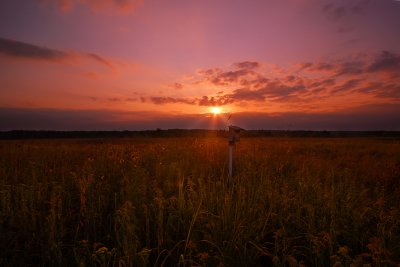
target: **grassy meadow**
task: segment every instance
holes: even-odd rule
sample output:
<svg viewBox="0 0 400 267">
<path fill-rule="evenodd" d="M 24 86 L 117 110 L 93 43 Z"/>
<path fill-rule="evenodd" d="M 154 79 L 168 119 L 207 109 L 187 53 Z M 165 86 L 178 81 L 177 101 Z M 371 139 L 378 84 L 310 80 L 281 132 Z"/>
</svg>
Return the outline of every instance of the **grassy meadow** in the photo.
<svg viewBox="0 0 400 267">
<path fill-rule="evenodd" d="M 231 179 L 228 174 L 228 145 L 226 139 L 213 137 L 205 138 L 184 137 L 180 138 L 139 138 L 8 140 L 0 140 L 0 266 L 261 266 L 400 266 L 400 140 L 368 138 L 291 138 L 287 137 L 243 138 L 234 149 L 234 174 Z"/>
</svg>

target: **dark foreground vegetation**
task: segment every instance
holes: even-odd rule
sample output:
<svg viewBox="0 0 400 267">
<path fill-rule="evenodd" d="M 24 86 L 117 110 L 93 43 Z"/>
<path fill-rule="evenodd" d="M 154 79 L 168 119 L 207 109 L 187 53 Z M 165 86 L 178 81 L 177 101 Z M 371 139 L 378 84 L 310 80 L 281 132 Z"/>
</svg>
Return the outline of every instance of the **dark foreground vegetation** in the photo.
<svg viewBox="0 0 400 267">
<path fill-rule="evenodd" d="M 397 138 L 319 138 L 269 137 L 243 138 L 234 149 L 234 177 L 228 178 L 228 151 L 226 139 L 217 137 L 186 137 L 177 138 L 137 138 L 34 139 L 0 140 L 0 266 L 355 266 L 398 266 L 400 262 L 400 142 Z"/>
</svg>

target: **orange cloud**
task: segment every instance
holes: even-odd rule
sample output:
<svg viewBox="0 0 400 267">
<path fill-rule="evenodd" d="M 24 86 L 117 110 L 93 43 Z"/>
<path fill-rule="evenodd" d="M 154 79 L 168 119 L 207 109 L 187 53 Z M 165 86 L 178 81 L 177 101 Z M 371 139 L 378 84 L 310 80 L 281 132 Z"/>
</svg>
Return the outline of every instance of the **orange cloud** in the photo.
<svg viewBox="0 0 400 267">
<path fill-rule="evenodd" d="M 189 104 L 191 105 L 196 103 L 195 100 L 190 99 L 186 98 L 179 98 L 167 97 L 163 97 L 153 96 L 155 97 L 150 97 L 150 101 L 155 104 L 160 105 L 174 103 L 178 103 Z"/>
<path fill-rule="evenodd" d="M 184 85 L 180 83 L 176 82 L 175 83 L 169 84 L 168 87 L 178 90 L 180 90 L 184 88 Z"/>
<path fill-rule="evenodd" d="M 230 98 L 225 95 L 223 96 L 203 96 L 200 98 L 186 98 L 164 97 L 154 96 L 147 99 L 152 103 L 158 105 L 173 104 L 177 104 L 175 103 L 182 104 L 194 105 L 203 106 L 221 106 L 229 104 L 235 102 Z"/>
<path fill-rule="evenodd" d="M 129 13 L 133 12 L 136 8 L 142 4 L 144 0 L 41 0 L 41 2 L 47 5 L 52 4 L 56 5 L 60 10 L 67 12 L 80 5 L 89 7 L 92 10 L 96 12 L 103 11 L 117 11 L 120 13 Z"/>
<path fill-rule="evenodd" d="M 387 51 L 369 55 L 357 55 L 343 59 L 335 59 L 327 61 L 294 64 L 287 68 L 267 67 L 271 65 L 250 60 L 232 64 L 229 68 L 216 67 L 198 71 L 196 75 L 187 87 L 202 87 L 209 86 L 216 89 L 216 92 L 220 92 L 220 87 L 224 87 L 224 92 L 201 96 L 194 96 L 190 98 L 154 97 L 149 100 L 155 104 L 162 104 L 177 103 L 203 106 L 226 105 L 234 105 L 238 107 L 251 106 L 255 104 L 266 104 L 270 106 L 273 101 L 294 110 L 301 106 L 315 107 L 317 109 L 325 109 L 331 103 L 333 108 L 364 104 L 373 102 L 378 103 L 400 103 L 400 76 L 400 55 Z M 380 82 L 376 82 L 376 74 L 380 75 Z"/>
</svg>

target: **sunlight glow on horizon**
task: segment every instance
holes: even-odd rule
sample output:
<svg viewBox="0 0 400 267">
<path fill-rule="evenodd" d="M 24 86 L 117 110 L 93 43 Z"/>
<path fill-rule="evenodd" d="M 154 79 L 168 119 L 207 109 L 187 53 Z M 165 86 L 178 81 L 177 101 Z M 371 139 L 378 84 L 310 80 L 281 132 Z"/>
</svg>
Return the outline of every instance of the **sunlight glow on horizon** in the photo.
<svg viewBox="0 0 400 267">
<path fill-rule="evenodd" d="M 210 110 L 214 115 L 218 115 L 221 114 L 222 110 L 220 107 L 214 107 L 210 108 Z"/>
</svg>

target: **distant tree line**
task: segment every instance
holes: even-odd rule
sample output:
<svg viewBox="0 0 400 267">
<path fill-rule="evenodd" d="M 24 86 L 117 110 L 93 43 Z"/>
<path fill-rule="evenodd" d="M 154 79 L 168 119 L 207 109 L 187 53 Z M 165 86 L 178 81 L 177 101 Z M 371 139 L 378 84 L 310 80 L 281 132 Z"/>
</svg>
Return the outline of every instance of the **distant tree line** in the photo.
<svg viewBox="0 0 400 267">
<path fill-rule="evenodd" d="M 46 139 L 69 138 L 131 138 L 148 137 L 157 138 L 180 137 L 218 137 L 223 138 L 227 137 L 227 131 L 221 130 L 187 129 L 158 129 L 154 130 L 134 131 L 44 131 L 40 130 L 36 131 L 26 131 L 22 130 L 6 131 L 0 132 L 0 139 Z M 246 137 L 250 138 L 255 137 L 364 137 L 387 138 L 400 138 L 400 131 L 299 131 L 277 130 L 249 130 L 242 133 L 242 137 Z"/>
</svg>

